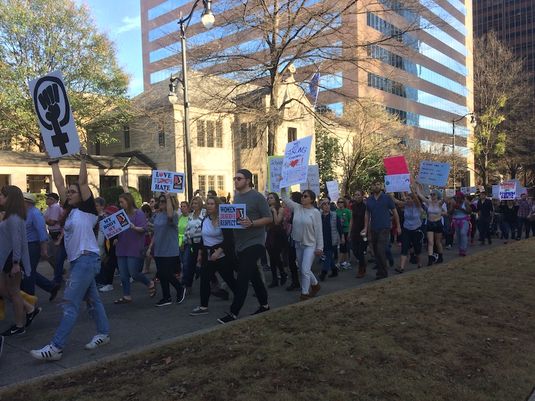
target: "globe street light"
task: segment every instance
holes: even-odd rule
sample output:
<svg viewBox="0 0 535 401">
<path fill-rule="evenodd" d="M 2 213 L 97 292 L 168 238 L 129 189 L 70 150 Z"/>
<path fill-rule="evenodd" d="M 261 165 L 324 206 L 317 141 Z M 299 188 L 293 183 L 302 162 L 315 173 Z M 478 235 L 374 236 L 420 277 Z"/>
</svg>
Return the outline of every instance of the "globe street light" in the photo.
<svg viewBox="0 0 535 401">
<path fill-rule="evenodd" d="M 186 181 L 187 199 L 191 200 L 193 196 L 193 187 L 192 166 L 190 141 L 189 106 L 188 80 L 187 71 L 187 63 L 186 52 L 187 48 L 186 37 L 186 32 L 195 10 L 200 1 L 202 1 L 204 9 L 203 13 L 201 17 L 201 22 L 206 29 L 210 29 L 215 22 L 215 18 L 212 12 L 211 7 L 212 0 L 196 0 L 187 16 L 179 19 L 178 23 L 180 32 L 181 46 L 182 78 L 171 75 L 169 87 L 170 90 L 169 97 L 176 97 L 177 84 L 179 81 L 182 85 L 183 91 L 184 123 L 183 129 L 184 131 L 184 138 L 186 169 Z"/>
<path fill-rule="evenodd" d="M 470 124 L 474 129 L 477 125 L 477 122 L 475 113 L 471 112 L 470 112 L 456 119 L 452 120 L 452 147 L 453 169 L 453 186 L 454 192 L 456 189 L 456 166 L 455 151 L 456 141 L 455 128 L 455 124 L 460 121 L 466 117 L 470 116 Z"/>
</svg>

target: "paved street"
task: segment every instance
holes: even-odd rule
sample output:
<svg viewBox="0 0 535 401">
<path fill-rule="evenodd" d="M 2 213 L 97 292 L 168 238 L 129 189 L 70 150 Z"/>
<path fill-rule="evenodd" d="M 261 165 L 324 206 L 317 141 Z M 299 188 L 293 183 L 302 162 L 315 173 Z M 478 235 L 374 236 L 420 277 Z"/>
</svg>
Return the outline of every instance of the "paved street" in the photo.
<svg viewBox="0 0 535 401">
<path fill-rule="evenodd" d="M 219 326 L 216 320 L 228 310 L 230 303 L 211 296 L 210 303 L 210 314 L 191 318 L 188 313 L 199 304 L 199 281 L 195 282 L 193 295 L 189 296 L 183 304 L 157 308 L 153 305 L 161 296 L 160 288 L 155 298 L 150 299 L 145 287 L 138 283 L 133 284 L 132 291 L 134 303 L 126 305 L 114 305 L 113 300 L 122 296 L 119 277 L 115 277 L 115 291 L 101 294 L 111 323 L 111 343 L 94 351 L 85 351 L 84 346 L 95 333 L 95 327 L 87 313 L 82 312 L 61 360 L 57 362 L 43 362 L 35 360 L 29 355 L 29 350 L 41 347 L 49 342 L 60 320 L 61 310 L 58 303 L 61 298 L 61 293 L 55 303 L 48 302 L 48 294 L 37 292 L 44 310 L 35 320 L 27 333 L 21 336 L 6 338 L 6 343 L 0 365 L 0 385 L 4 386 L 40 376 L 54 373 L 98 360 L 137 350 L 164 341 Z M 349 288 L 364 285 L 374 280 L 375 271 L 369 268 L 366 279 L 355 279 L 355 268 L 341 272 L 337 278 L 327 279 L 323 284 L 319 296 Z M 269 302 L 273 309 L 298 301 L 299 292 L 289 292 L 281 287 L 269 290 Z M 255 311 L 258 306 L 251 287 L 241 317 L 246 316 Z M 2 331 L 12 323 L 11 309 L 8 304 L 6 320 L 3 322 Z M 445 250 L 444 257 L 446 262 L 458 256 L 456 250 Z M 490 248 L 477 244 L 469 248 L 469 254 Z M 51 273 L 50 267 L 42 263 L 38 270 L 44 274 Z M 393 250 L 396 266 L 399 262 L 399 249 L 395 244 Z M 390 268 L 390 279 L 396 279 L 397 274 Z M 409 265 L 407 273 L 417 270 L 415 265 Z M 503 246 L 501 241 L 494 241 L 492 247 Z M 266 281 L 269 282 L 271 274 L 265 273 Z M 439 265 L 430 269 L 439 269 Z M 314 270 L 318 271 L 319 265 Z"/>
</svg>

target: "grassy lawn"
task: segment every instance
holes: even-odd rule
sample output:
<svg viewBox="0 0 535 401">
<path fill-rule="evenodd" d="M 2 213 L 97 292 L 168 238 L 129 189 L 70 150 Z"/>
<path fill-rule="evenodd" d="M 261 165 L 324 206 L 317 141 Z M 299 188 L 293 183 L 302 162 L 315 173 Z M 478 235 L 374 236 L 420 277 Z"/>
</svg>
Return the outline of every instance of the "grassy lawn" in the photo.
<svg viewBox="0 0 535 401">
<path fill-rule="evenodd" d="M 24 385 L 0 394 L 0 400 L 12 401 L 49 400 L 201 400 L 206 401 L 229 400 L 265 401 L 305 400 L 480 401 L 525 401 L 535 383 L 535 240 L 516 243 L 411 274 L 297 304 L 257 317 L 240 321 L 209 333 L 178 341 L 174 344 L 60 377 L 41 381 L 31 386 Z"/>
</svg>

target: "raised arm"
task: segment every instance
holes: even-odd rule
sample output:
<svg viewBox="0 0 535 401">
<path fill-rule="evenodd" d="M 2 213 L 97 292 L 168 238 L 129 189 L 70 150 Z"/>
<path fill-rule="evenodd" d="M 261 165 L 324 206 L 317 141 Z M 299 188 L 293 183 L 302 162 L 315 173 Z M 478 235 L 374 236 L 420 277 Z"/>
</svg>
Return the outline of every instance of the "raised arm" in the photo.
<svg viewBox="0 0 535 401">
<path fill-rule="evenodd" d="M 83 149 L 80 150 L 81 161 L 79 175 L 78 183 L 80 187 L 81 195 L 82 200 L 85 201 L 89 199 L 92 195 L 91 191 L 88 184 L 88 179 L 86 161 L 87 155 Z"/>
<path fill-rule="evenodd" d="M 54 185 L 56 186 L 61 203 L 65 202 L 67 198 L 67 192 L 64 178 L 60 170 L 59 165 L 59 160 L 55 159 L 48 162 L 52 169 L 52 174 Z"/>
<path fill-rule="evenodd" d="M 292 211 L 299 206 L 299 204 L 293 201 L 288 194 L 287 189 L 285 188 L 281 188 L 281 195 L 282 199 L 287 207 Z"/>
</svg>

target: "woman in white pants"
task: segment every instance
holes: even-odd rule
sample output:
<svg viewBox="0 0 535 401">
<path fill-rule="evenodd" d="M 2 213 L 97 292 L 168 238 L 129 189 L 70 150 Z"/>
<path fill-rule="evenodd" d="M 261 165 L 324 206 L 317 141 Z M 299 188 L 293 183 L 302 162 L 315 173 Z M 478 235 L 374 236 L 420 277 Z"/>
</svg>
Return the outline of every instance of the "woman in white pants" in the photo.
<svg viewBox="0 0 535 401">
<path fill-rule="evenodd" d="M 315 256 L 320 256 L 323 252 L 323 240 L 321 214 L 319 210 L 314 207 L 314 203 L 317 195 L 311 190 L 304 190 L 301 199 L 301 204 L 294 202 L 288 195 L 286 189 L 281 189 L 282 198 L 286 206 L 292 210 L 293 214 L 293 218 L 291 235 L 295 243 L 297 258 L 301 274 L 301 293 L 300 300 L 305 300 L 315 296 L 320 289 L 319 283 L 311 269 Z"/>
</svg>

